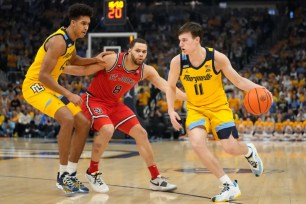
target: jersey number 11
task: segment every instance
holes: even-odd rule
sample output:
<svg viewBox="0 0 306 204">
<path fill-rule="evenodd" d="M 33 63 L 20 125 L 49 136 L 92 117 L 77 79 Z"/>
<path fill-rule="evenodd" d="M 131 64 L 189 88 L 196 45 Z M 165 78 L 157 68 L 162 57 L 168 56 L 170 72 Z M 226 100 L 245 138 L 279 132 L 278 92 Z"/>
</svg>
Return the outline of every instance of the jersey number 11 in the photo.
<svg viewBox="0 0 306 204">
<path fill-rule="evenodd" d="M 200 84 L 195 84 L 194 87 L 196 95 L 203 95 L 203 88 L 202 83 L 198 83 Z"/>
</svg>

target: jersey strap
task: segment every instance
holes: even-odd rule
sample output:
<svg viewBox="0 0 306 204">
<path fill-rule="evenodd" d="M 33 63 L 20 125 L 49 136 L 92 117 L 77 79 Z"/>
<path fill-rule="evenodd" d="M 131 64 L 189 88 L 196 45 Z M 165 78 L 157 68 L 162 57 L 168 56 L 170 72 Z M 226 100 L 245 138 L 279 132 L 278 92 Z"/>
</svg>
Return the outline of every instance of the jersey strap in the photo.
<svg viewBox="0 0 306 204">
<path fill-rule="evenodd" d="M 125 54 L 126 53 L 123 52 L 119 53 L 118 60 L 116 64 L 118 67 L 121 67 L 123 59 L 123 58 Z"/>
<path fill-rule="evenodd" d="M 181 63 L 180 72 L 180 76 L 181 74 L 183 69 L 190 67 L 190 65 L 187 55 L 182 53 L 181 55 L 180 53 L 180 63 L 181 61 L 180 65 Z"/>
<path fill-rule="evenodd" d="M 64 35 L 64 39 L 66 43 L 66 48 L 68 48 L 74 45 L 74 41 L 72 40 L 71 39 L 68 35 L 65 29 L 64 28 L 60 28 L 64 31 L 63 37 Z"/>
</svg>

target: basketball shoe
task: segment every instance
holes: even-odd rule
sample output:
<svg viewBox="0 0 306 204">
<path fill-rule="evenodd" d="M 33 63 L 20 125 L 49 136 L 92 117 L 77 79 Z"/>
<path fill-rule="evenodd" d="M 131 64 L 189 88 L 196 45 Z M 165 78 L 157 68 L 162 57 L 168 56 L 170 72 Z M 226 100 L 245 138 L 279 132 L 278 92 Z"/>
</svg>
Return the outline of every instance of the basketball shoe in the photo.
<svg viewBox="0 0 306 204">
<path fill-rule="evenodd" d="M 94 191 L 97 192 L 101 193 L 105 193 L 109 191 L 109 188 L 106 183 L 102 180 L 100 176 L 101 174 L 103 174 L 98 171 L 90 174 L 86 170 L 85 177 L 90 184 Z"/>
<path fill-rule="evenodd" d="M 224 202 L 231 201 L 241 196 L 241 194 L 237 181 L 235 180 L 232 185 L 228 184 L 229 183 L 224 183 L 222 187 L 220 188 L 223 188 L 220 194 L 217 195 L 211 198 L 212 201 L 215 202 Z"/>
<path fill-rule="evenodd" d="M 56 186 L 60 189 L 63 190 L 66 196 L 71 196 L 76 193 L 80 191 L 79 190 L 75 185 L 70 176 L 68 172 L 64 172 L 60 177 L 58 172 L 57 178 L 57 182 Z"/>
<path fill-rule="evenodd" d="M 263 173 L 263 163 L 257 152 L 256 147 L 251 143 L 247 144 L 248 148 L 250 148 L 252 151 L 251 155 L 248 157 L 246 157 L 246 158 L 250 165 L 252 170 L 253 174 L 258 177 L 259 176 Z"/>
<path fill-rule="evenodd" d="M 148 187 L 152 190 L 159 191 L 169 191 L 174 190 L 178 187 L 176 185 L 172 184 L 169 183 L 166 178 L 160 175 L 158 176 L 154 180 L 150 180 L 150 187 Z"/>
<path fill-rule="evenodd" d="M 89 189 L 85 186 L 84 186 L 82 182 L 80 182 L 76 176 L 76 172 L 75 172 L 71 174 L 70 175 L 71 179 L 74 183 L 77 188 L 79 189 L 79 193 L 88 193 L 89 191 Z"/>
</svg>

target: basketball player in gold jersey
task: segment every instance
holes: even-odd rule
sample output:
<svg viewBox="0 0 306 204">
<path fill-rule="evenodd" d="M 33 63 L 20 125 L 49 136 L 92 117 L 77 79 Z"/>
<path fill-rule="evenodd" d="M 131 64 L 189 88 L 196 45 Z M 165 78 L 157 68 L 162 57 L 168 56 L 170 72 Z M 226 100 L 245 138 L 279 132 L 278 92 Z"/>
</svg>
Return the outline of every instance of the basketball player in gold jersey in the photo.
<svg viewBox="0 0 306 204">
<path fill-rule="evenodd" d="M 181 120 L 179 116 L 174 110 L 175 89 L 178 78 L 180 78 L 185 90 L 187 97 L 187 112 L 186 125 L 187 133 L 193 149 L 200 159 L 203 164 L 219 179 L 224 187 L 220 194 L 212 197 L 212 201 L 216 202 L 233 200 L 241 195 L 237 182 L 232 180 L 227 176 L 217 160 L 209 150 L 206 143 L 207 133 L 211 131 L 216 139 L 220 140 L 221 145 L 225 151 L 233 155 L 245 155 L 251 166 L 253 173 L 257 176 L 261 175 L 263 171 L 263 164 L 257 153 L 255 146 L 252 143 L 247 145 L 237 140 L 238 134 L 234 121 L 232 112 L 229 107 L 227 99 L 222 83 L 221 72 L 237 87 L 245 91 L 249 90 L 256 87 L 262 87 L 242 77 L 233 69 L 229 60 L 225 55 L 211 48 L 201 47 L 201 41 L 203 33 L 202 27 L 198 24 L 193 22 L 188 22 L 181 27 L 178 33 L 179 43 L 182 53 L 174 57 L 171 62 L 168 80 L 168 85 L 166 93 L 168 106 L 168 111 L 173 127 L 177 130 L 181 129 L 182 127 L 177 120 Z"/>
<path fill-rule="evenodd" d="M 77 179 L 76 174 L 77 164 L 84 147 L 90 126 L 90 123 L 83 114 L 79 106 L 82 102 L 81 97 L 72 93 L 57 82 L 60 75 L 67 64 L 82 65 L 87 65 L 99 62 L 103 63 L 101 59 L 95 58 L 82 58 L 76 55 L 75 43 L 76 39 L 84 37 L 88 30 L 92 14 L 92 10 L 88 5 L 76 3 L 69 8 L 69 13 L 70 25 L 66 28 L 61 28 L 49 36 L 44 42 L 38 51 L 34 61 L 29 68 L 26 75 L 22 88 L 23 95 L 26 101 L 34 107 L 49 116 L 56 119 L 59 123 L 61 127 L 58 136 L 58 141 L 60 164 L 59 172 L 57 178 L 57 187 L 63 190 L 68 196 L 78 192 L 88 193 L 89 190 Z"/>
</svg>

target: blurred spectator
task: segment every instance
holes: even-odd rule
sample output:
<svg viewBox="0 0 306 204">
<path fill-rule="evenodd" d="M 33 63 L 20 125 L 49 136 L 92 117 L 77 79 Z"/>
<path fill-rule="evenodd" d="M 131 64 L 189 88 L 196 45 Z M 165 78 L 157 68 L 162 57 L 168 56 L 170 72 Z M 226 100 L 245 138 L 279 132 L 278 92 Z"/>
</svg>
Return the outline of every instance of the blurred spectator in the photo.
<svg viewBox="0 0 306 204">
<path fill-rule="evenodd" d="M 142 117 L 144 119 L 146 118 L 145 113 L 145 108 L 148 108 L 148 104 L 150 97 L 150 93 L 143 88 L 140 88 L 137 98 L 137 103 L 136 108 L 137 106 L 137 111 L 140 117 Z"/>
<path fill-rule="evenodd" d="M 165 121 L 164 114 L 159 106 L 156 106 L 153 111 L 150 112 L 149 119 L 149 123 L 148 132 L 150 136 L 151 139 L 161 139 L 163 136 L 165 131 L 166 125 Z"/>
<path fill-rule="evenodd" d="M 13 98 L 10 103 L 10 107 L 12 110 L 16 110 L 18 106 L 19 108 L 21 106 L 21 104 L 20 100 L 19 100 L 17 95 L 14 94 Z"/>
<path fill-rule="evenodd" d="M 32 116 L 30 113 L 30 111 L 24 107 L 22 108 L 21 109 L 21 110 L 18 115 L 18 124 L 17 122 L 15 129 L 15 133 L 16 131 L 19 137 L 24 136 L 25 129 L 30 125 L 30 121 L 31 122 L 33 117 Z"/>
<path fill-rule="evenodd" d="M 277 103 L 277 110 L 283 113 L 287 113 L 289 105 L 288 101 L 286 100 L 285 99 L 285 94 L 281 93 L 283 94 L 280 94 L 280 98 L 278 102 Z"/>
</svg>

